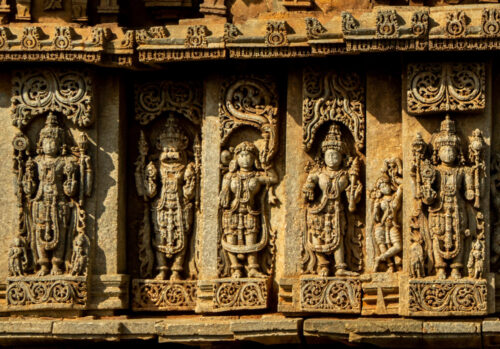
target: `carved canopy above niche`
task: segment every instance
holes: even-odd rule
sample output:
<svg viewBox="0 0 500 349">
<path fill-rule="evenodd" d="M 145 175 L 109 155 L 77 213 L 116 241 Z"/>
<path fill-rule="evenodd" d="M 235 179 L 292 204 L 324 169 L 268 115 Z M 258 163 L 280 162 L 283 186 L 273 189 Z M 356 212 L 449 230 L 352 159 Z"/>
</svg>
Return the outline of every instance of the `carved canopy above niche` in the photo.
<svg viewBox="0 0 500 349">
<path fill-rule="evenodd" d="M 480 111 L 484 110 L 486 102 L 485 95 L 485 67 L 484 63 L 420 63 L 418 64 L 408 64 L 407 71 L 407 108 L 409 113 L 416 115 L 445 112 L 449 111 L 460 112 Z"/>
<path fill-rule="evenodd" d="M 137 87 L 135 110 L 136 114 L 135 118 L 144 126 L 153 120 L 162 113 L 168 111 L 178 112 L 186 116 L 189 120 L 195 124 L 200 124 L 202 112 L 202 95 L 201 86 L 183 82 L 162 81 L 143 84 Z"/>
<path fill-rule="evenodd" d="M 28 124 L 31 119 L 36 116 L 51 111 L 61 112 L 65 116 L 79 126 L 88 126 L 93 122 L 92 107 L 93 98 L 92 77 L 87 71 L 56 69 L 30 70 L 26 69 L 21 71 L 16 72 L 13 78 L 12 105 L 12 112 L 13 124 L 20 128 Z"/>
</svg>

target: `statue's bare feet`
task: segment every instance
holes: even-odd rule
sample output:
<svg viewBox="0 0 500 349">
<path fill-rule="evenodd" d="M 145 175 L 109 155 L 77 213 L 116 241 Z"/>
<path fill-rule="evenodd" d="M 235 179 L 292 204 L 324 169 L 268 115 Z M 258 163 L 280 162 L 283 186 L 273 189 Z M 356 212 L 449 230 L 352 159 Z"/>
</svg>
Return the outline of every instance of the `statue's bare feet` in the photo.
<svg viewBox="0 0 500 349">
<path fill-rule="evenodd" d="M 446 274 L 444 269 L 438 269 L 437 274 L 437 278 L 442 280 L 446 279 Z"/>
<path fill-rule="evenodd" d="M 258 278 L 262 278 L 266 277 L 265 275 L 256 269 L 250 269 L 248 272 L 248 277 Z"/>
<path fill-rule="evenodd" d="M 233 271 L 231 275 L 232 278 L 241 278 L 242 276 L 242 274 L 240 270 L 238 269 L 237 269 Z"/>
<path fill-rule="evenodd" d="M 57 266 L 55 265 L 54 264 L 50 273 L 52 275 L 62 275 L 63 273 L 63 271 Z"/>
<path fill-rule="evenodd" d="M 175 281 L 181 280 L 181 277 L 179 272 L 177 271 L 173 271 L 171 276 L 170 279 L 170 280 Z"/>
<path fill-rule="evenodd" d="M 329 274 L 329 268 L 326 266 L 322 266 L 319 270 L 318 272 L 319 276 L 323 277 L 327 277 Z"/>
<path fill-rule="evenodd" d="M 155 278 L 155 280 L 165 280 L 166 278 L 166 272 L 165 270 L 161 270 Z"/>
<path fill-rule="evenodd" d="M 48 267 L 44 266 L 43 265 L 39 271 L 38 270 L 37 276 L 45 276 L 49 274 L 49 270 Z"/>
<path fill-rule="evenodd" d="M 451 274 L 451 278 L 456 279 L 460 279 L 461 277 L 461 273 L 458 269 L 454 268 L 453 270 L 452 268 Z"/>
<path fill-rule="evenodd" d="M 337 269 L 336 273 L 334 274 L 337 276 L 358 276 L 359 274 L 355 272 L 353 272 L 343 269 Z"/>
</svg>

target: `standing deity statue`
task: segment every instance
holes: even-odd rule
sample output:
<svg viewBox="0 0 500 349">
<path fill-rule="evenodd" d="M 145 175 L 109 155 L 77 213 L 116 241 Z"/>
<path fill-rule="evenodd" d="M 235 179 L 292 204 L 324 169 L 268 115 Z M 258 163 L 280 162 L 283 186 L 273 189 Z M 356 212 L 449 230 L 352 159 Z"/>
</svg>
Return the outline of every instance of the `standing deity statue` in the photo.
<svg viewBox="0 0 500 349">
<path fill-rule="evenodd" d="M 341 130 L 338 125 L 332 124 L 324 140 L 321 144 L 321 150 L 323 158 L 320 164 L 309 173 L 303 189 L 305 198 L 308 203 L 306 213 L 306 232 L 304 236 L 304 245 L 306 252 L 306 272 L 325 276 L 329 276 L 333 257 L 333 264 L 336 276 L 354 276 L 358 274 L 348 270 L 348 265 L 345 260 L 346 236 L 348 229 L 347 215 L 356 210 L 356 205 L 360 200 L 363 186 L 359 179 L 359 161 L 357 157 L 351 162 L 348 156 L 347 147 L 342 138 Z"/>
<path fill-rule="evenodd" d="M 223 177 L 222 186 L 219 197 L 222 214 L 222 235 L 221 240 L 222 248 L 229 258 L 231 278 L 239 278 L 243 276 L 242 270 L 245 266 L 247 277 L 265 277 L 261 270 L 259 252 L 268 246 L 271 232 L 265 208 L 265 201 L 268 197 L 271 204 L 274 197 L 270 194 L 270 187 L 278 182 L 277 174 L 270 165 L 261 164 L 259 160 L 259 151 L 253 143 L 245 141 L 235 147 L 234 154 L 235 158 L 230 161 L 229 170 Z"/>
<path fill-rule="evenodd" d="M 32 255 L 32 259 L 35 264 L 34 268 L 40 277 L 49 274 L 56 275 L 67 273 L 82 276 L 85 272 L 85 266 L 80 266 L 78 271 L 74 271 L 74 263 L 80 263 L 81 257 L 74 255 L 76 251 L 86 262 L 88 239 L 84 232 L 85 222 L 85 215 L 83 209 L 84 196 L 90 196 L 92 184 L 92 170 L 90 164 L 90 157 L 86 154 L 87 142 L 86 134 L 82 134 L 77 146 L 69 152 L 68 146 L 65 142 L 64 129 L 59 126 L 57 117 L 51 112 L 47 118 L 45 126 L 41 129 L 37 146 L 37 157 L 28 156 L 22 170 L 20 185 L 27 201 L 25 206 L 27 210 L 25 219 L 26 235 L 16 238 L 11 251 L 13 255 L 17 256 L 16 251 L 27 243 Z M 81 242 L 82 251 L 73 250 L 73 242 L 76 238 Z M 12 273 L 19 275 L 19 271 Z"/>
<path fill-rule="evenodd" d="M 165 128 L 158 137 L 156 147 L 159 152 L 158 160 L 151 161 L 145 166 L 148 148 L 143 135 L 141 133 L 140 153 L 136 175 L 138 194 L 144 198 L 147 203 L 151 200 L 150 213 L 146 208 L 144 220 L 152 222 L 153 233 L 152 242 L 158 274 L 155 279 L 166 280 L 170 269 L 170 280 L 181 280 L 184 269 L 185 258 L 193 225 L 195 199 L 197 187 L 197 161 L 189 161 L 188 152 L 189 139 L 182 127 L 181 127 L 171 115 L 166 122 Z M 198 147 L 195 141 L 194 149 Z M 195 149 L 196 155 L 199 149 Z"/>
<path fill-rule="evenodd" d="M 374 272 L 378 271 L 381 262 L 386 262 L 388 267 L 387 271 L 392 272 L 399 270 L 402 264 L 400 253 L 402 249 L 401 226 L 399 220 L 399 215 L 402 204 L 402 166 L 400 158 L 386 159 L 382 171 L 382 175 L 378 178 L 374 189 L 370 194 L 372 202 L 373 237 L 377 253 L 374 263 Z"/>
<path fill-rule="evenodd" d="M 462 277 L 467 239 L 472 235 L 477 234 L 480 238 L 482 232 L 474 232 L 482 229 L 482 225 L 474 221 L 474 216 L 469 215 L 473 208 L 479 210 L 481 193 L 481 178 L 484 171 L 484 163 L 481 159 L 485 143 L 479 130 L 475 130 L 469 148 L 469 157 L 472 165 L 468 165 L 462 152 L 461 140 L 457 134 L 454 121 L 447 116 L 441 123 L 440 131 L 433 135 L 432 144 L 433 152 L 430 160 L 425 155 L 426 146 L 419 134 L 413 143 L 414 157 L 411 172 L 415 187 L 415 198 L 418 212 L 421 217 L 419 230 L 428 252 L 428 261 L 433 264 L 438 278 L 444 280 L 447 276 L 446 269 L 451 268 L 451 277 L 457 279 Z M 482 245 L 478 242 L 473 248 L 478 249 Z M 482 214 L 478 211 L 476 217 Z"/>
</svg>

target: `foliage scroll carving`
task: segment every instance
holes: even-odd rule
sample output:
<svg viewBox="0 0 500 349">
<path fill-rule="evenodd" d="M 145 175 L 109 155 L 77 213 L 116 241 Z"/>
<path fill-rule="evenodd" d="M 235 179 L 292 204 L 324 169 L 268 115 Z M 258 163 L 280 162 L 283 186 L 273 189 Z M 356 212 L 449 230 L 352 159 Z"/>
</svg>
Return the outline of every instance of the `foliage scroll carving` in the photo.
<svg viewBox="0 0 500 349">
<path fill-rule="evenodd" d="M 12 115 L 14 125 L 20 128 L 26 125 L 34 117 L 45 113 L 49 111 L 62 113 L 65 116 L 79 126 L 89 126 L 93 121 L 92 108 L 93 98 L 92 79 L 90 74 L 86 71 L 46 69 L 42 70 L 27 70 L 15 72 L 13 80 Z"/>
<path fill-rule="evenodd" d="M 420 64 L 409 64 L 407 72 L 407 104 L 408 112 L 412 114 L 424 114 L 448 111 L 480 111 L 484 109 L 486 104 L 485 91 L 485 67 L 483 63 L 424 63 Z"/>
</svg>

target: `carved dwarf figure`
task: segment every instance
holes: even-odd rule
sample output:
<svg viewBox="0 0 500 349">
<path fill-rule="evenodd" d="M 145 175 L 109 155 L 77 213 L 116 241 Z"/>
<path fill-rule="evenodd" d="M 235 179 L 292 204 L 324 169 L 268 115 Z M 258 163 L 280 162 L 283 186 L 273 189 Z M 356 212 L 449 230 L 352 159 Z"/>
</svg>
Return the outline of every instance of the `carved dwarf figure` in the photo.
<svg viewBox="0 0 500 349">
<path fill-rule="evenodd" d="M 158 138 L 156 146 L 160 153 L 158 161 L 150 161 L 144 170 L 144 175 L 138 177 L 137 187 L 141 188 L 147 198 L 153 199 L 151 209 L 151 219 L 153 224 L 154 234 L 152 242 L 156 258 L 156 268 L 158 272 L 156 279 L 163 280 L 167 279 L 168 270 L 171 270 L 170 280 L 180 280 L 184 267 L 184 262 L 190 234 L 192 230 L 197 179 L 195 161 L 188 161 L 187 150 L 189 139 L 184 131 L 172 116 L 167 119 L 165 128 Z"/>
<path fill-rule="evenodd" d="M 382 171 L 382 176 L 378 178 L 374 189 L 370 195 L 372 199 L 373 230 L 376 250 L 378 250 L 374 265 L 374 271 L 377 271 L 381 262 L 386 262 L 388 266 L 388 271 L 393 272 L 401 268 L 401 256 L 399 255 L 402 250 L 401 227 L 399 221 L 399 213 L 402 203 L 402 168 L 400 159 L 395 158 L 393 159 L 386 159 Z"/>
<path fill-rule="evenodd" d="M 23 276 L 25 273 L 26 268 L 27 270 L 28 258 L 27 251 L 24 243 L 20 237 L 15 237 L 11 246 L 9 250 L 9 259 L 8 270 L 10 276 Z"/>
<path fill-rule="evenodd" d="M 304 243 L 308 258 L 307 272 L 313 273 L 316 265 L 316 273 L 321 276 L 329 276 L 331 261 L 329 256 L 333 255 L 336 276 L 353 276 L 358 274 L 347 270 L 348 266 L 345 260 L 345 238 L 347 230 L 347 211 L 354 212 L 361 195 L 362 185 L 359 179 L 359 165 L 356 157 L 349 168 L 346 145 L 342 140 L 341 132 L 338 125 L 332 124 L 325 139 L 320 145 L 324 163 L 320 165 L 309 173 L 303 189 L 305 199 L 309 202 L 306 214 L 306 231 Z M 315 203 L 316 197 L 316 188 L 320 189 L 319 202 Z"/>
<path fill-rule="evenodd" d="M 248 277 L 266 277 L 261 271 L 258 256 L 260 251 L 267 247 L 270 236 L 270 229 L 264 208 L 264 201 L 270 186 L 278 182 L 277 174 L 269 164 L 262 169 L 259 159 L 259 151 L 253 143 L 246 141 L 236 146 L 234 150 L 235 159 L 231 160 L 229 167 L 229 172 L 224 175 L 219 199 L 222 210 L 222 237 L 221 241 L 223 249 L 227 252 L 230 263 L 231 277 L 236 278 L 243 277 L 242 268 L 245 267 Z"/>
<path fill-rule="evenodd" d="M 37 148 L 38 155 L 34 158 L 30 157 L 26 162 L 24 175 L 22 179 L 22 187 L 29 201 L 31 223 L 29 230 L 29 243 L 34 255 L 34 259 L 39 268 L 38 275 L 42 276 L 49 274 L 56 275 L 66 273 L 65 262 L 70 265 L 72 241 L 77 235 L 77 225 L 85 223 L 76 222 L 77 211 L 81 207 L 84 195 L 90 195 L 92 171 L 90 167 L 90 159 L 85 153 L 88 139 L 84 135 L 75 149 L 76 156 L 68 154 L 68 150 L 64 140 L 64 130 L 58 124 L 57 117 L 51 113 L 47 117 L 46 123 L 40 132 Z"/>
<path fill-rule="evenodd" d="M 420 232 L 428 231 L 431 246 L 429 254 L 434 263 L 437 277 L 441 279 L 446 279 L 446 267 L 451 268 L 451 278 L 461 278 L 464 265 L 465 241 L 471 234 L 471 223 L 468 218 L 467 209 L 468 202 L 479 209 L 480 187 L 480 173 L 482 166 L 480 157 L 484 144 L 478 130 L 472 135 L 474 139 L 471 143 L 470 156 L 474 164 L 473 166 L 467 166 L 461 149 L 461 141 L 455 130 L 455 122 L 448 117 L 441 124 L 440 131 L 433 135 L 432 145 L 433 149 L 432 163 L 424 158 L 423 154 L 416 154 L 416 158 L 412 166 L 411 173 L 415 183 L 415 198 L 422 211 L 427 213 L 427 227 Z"/>
</svg>

